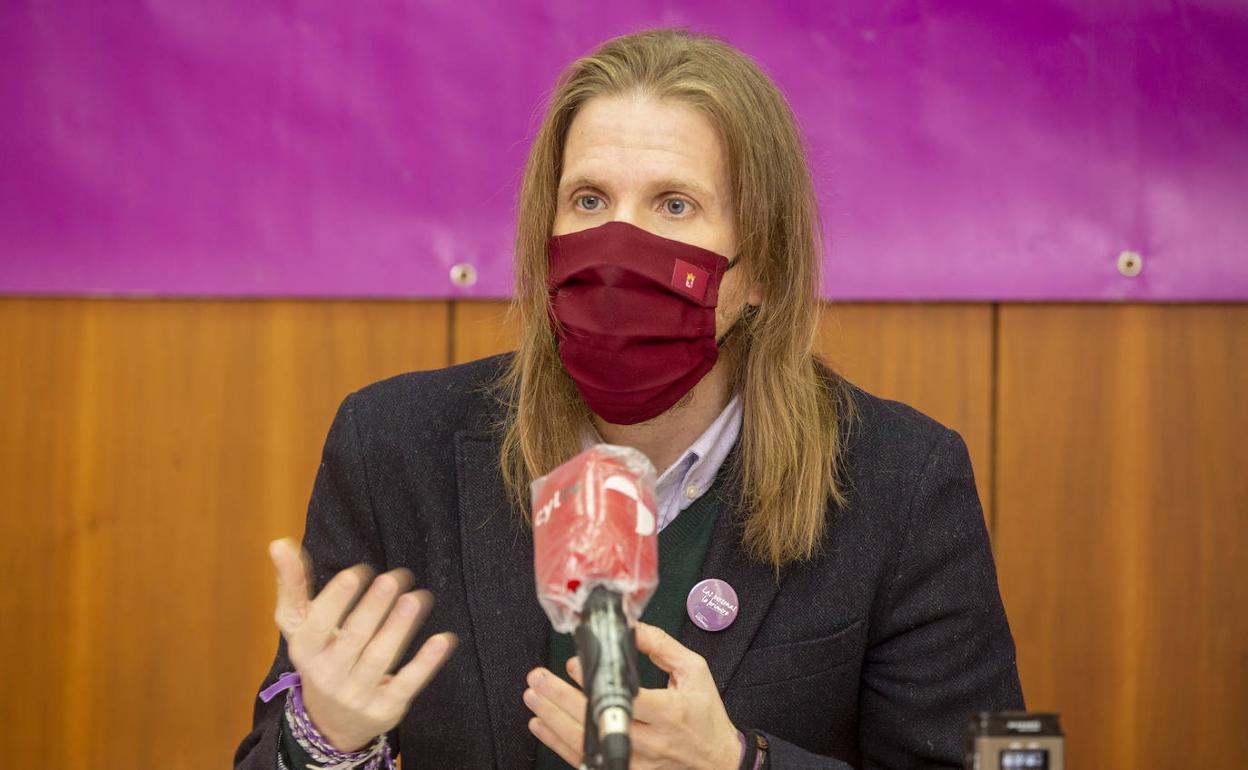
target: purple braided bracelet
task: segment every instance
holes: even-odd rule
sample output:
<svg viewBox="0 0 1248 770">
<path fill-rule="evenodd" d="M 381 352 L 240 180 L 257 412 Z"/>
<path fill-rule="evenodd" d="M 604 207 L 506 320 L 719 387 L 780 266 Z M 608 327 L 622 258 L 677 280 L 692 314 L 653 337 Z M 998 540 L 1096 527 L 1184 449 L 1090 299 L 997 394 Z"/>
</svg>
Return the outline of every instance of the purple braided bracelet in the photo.
<svg viewBox="0 0 1248 770">
<path fill-rule="evenodd" d="M 300 675 L 296 672 L 288 672 L 281 675 L 274 684 L 261 691 L 259 696 L 266 704 L 282 691 L 288 691 L 284 712 L 293 738 L 323 770 L 395 770 L 395 764 L 391 755 L 387 737 L 383 734 L 365 749 L 351 752 L 342 752 L 333 747 L 316 729 L 307 713 L 302 700 Z"/>
</svg>

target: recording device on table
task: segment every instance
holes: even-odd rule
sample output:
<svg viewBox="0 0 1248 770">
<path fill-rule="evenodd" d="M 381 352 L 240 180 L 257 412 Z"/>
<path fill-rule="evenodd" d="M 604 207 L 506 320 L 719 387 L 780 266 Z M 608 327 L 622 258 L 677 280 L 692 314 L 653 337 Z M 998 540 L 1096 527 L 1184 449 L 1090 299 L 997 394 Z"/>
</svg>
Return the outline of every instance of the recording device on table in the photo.
<svg viewBox="0 0 1248 770">
<path fill-rule="evenodd" d="M 633 700 L 640 689 L 634 627 L 658 584 L 655 492 L 656 472 L 647 458 L 635 449 L 599 443 L 531 484 L 537 596 L 557 632 L 574 632 L 587 700 L 585 724 L 584 764 L 591 769 L 622 770 L 628 767 Z"/>
<path fill-rule="evenodd" d="M 981 712 L 971 717 L 967 730 L 967 743 L 966 770 L 1064 770 L 1064 739 L 1058 715 L 1053 713 L 1034 713 L 1014 711 L 997 713 Z"/>
</svg>

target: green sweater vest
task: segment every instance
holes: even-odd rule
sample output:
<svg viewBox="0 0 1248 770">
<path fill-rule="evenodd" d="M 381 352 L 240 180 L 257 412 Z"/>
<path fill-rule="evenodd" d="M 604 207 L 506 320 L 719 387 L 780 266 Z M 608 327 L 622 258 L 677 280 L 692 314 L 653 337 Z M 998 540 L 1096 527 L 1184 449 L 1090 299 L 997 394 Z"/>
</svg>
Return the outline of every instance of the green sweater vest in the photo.
<svg viewBox="0 0 1248 770">
<path fill-rule="evenodd" d="M 705 555 L 709 545 L 719 504 L 720 485 L 717 479 L 711 488 L 668 524 L 658 535 L 659 565 L 659 583 L 642 616 L 642 621 L 661 628 L 679 641 L 684 626 L 688 621 L 686 603 L 689 592 L 698 581 Z M 576 686 L 567 674 L 566 663 L 576 652 L 573 636 L 551 631 L 546 667 Z M 666 688 L 668 675 L 652 663 L 643 653 L 639 653 L 639 678 L 642 687 L 653 689 Z M 551 750 L 539 742 L 534 770 L 567 770 L 571 767 Z"/>
</svg>

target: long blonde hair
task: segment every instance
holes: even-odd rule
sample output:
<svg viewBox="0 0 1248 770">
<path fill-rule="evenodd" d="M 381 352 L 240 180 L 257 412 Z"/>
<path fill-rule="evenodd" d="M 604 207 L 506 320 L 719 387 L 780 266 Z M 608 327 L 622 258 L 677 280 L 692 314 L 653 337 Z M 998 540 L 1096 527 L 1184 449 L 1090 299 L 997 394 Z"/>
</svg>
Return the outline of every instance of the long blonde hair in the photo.
<svg viewBox="0 0 1248 770">
<path fill-rule="evenodd" d="M 742 544 L 752 558 L 779 568 L 816 555 L 824 534 L 829 502 L 839 508 L 848 502 L 841 477 L 844 441 L 854 412 L 847 383 L 817 360 L 812 351 L 819 314 L 820 235 L 816 202 L 800 136 L 790 108 L 771 80 L 744 53 L 717 39 L 680 30 L 658 29 L 614 38 L 569 66 L 560 77 L 529 155 L 519 196 L 516 250 L 516 288 L 510 315 L 520 332 L 519 346 L 498 388 L 506 403 L 500 466 L 516 508 L 527 512 L 528 484 L 580 450 L 580 430 L 590 415 L 559 359 L 550 319 L 546 244 L 553 228 L 565 137 L 578 109 L 592 97 L 638 91 L 657 98 L 678 100 L 703 111 L 718 130 L 727 155 L 735 199 L 740 265 L 746 285 L 762 285 L 764 301 L 740 323 L 724 349 L 743 399 L 744 416 L 737 456 L 741 478 Z"/>
</svg>

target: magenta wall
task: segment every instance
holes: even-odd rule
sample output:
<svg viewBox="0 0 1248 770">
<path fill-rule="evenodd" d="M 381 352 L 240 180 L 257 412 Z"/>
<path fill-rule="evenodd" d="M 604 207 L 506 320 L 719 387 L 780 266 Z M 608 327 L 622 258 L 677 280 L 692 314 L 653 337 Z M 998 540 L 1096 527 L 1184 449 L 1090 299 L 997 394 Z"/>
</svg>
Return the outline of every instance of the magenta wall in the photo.
<svg viewBox="0 0 1248 770">
<path fill-rule="evenodd" d="M 716 0 L 612 3 L 250 2 L 8 0 L 0 15 L 0 293 L 256 296 L 506 296 L 511 286 L 509 261 L 516 182 L 545 95 L 564 64 L 609 36 L 652 25 L 684 25 L 721 35 L 758 59 L 788 95 L 808 136 L 829 242 L 825 296 L 844 299 L 1244 300 L 1248 285 L 1248 3 L 1193 0 L 1118 2 L 833 2 L 817 0 L 737 4 Z M 448 274 L 459 262 L 475 265 L 480 280 L 467 289 L 453 285 Z M 1124 248 L 1143 255 L 1143 272 L 1129 279 L 1115 265 Z"/>
</svg>

